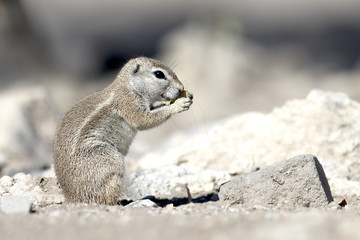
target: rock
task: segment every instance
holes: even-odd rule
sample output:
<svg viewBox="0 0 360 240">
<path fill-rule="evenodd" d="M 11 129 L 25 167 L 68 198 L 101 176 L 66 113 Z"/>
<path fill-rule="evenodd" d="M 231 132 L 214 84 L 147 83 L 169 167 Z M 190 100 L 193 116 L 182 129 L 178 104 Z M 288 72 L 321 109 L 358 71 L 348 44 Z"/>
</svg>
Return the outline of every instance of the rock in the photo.
<svg viewBox="0 0 360 240">
<path fill-rule="evenodd" d="M 2 176 L 4 177 L 0 178 L 0 196 L 1 194 L 1 193 L 5 193 L 8 192 L 9 188 L 14 184 L 14 181 L 12 177 L 6 176 Z"/>
<path fill-rule="evenodd" d="M 12 195 L 22 196 L 28 198 L 36 206 L 44 206 L 52 204 L 57 204 L 63 202 L 64 199 L 61 190 L 57 184 L 57 179 L 38 176 L 33 176 L 29 174 L 19 173 L 14 176 L 15 177 L 3 176 L 0 180 L 0 198 L 9 194 Z"/>
<path fill-rule="evenodd" d="M 156 203 L 148 199 L 143 199 L 145 200 L 138 200 L 127 205 L 126 207 L 133 208 L 156 208 L 159 206 Z"/>
<path fill-rule="evenodd" d="M 224 172 L 211 170 L 207 170 L 200 173 L 195 174 L 183 168 L 175 166 L 168 166 L 168 167 L 146 170 L 134 173 L 129 175 L 126 180 L 127 184 L 127 195 L 132 199 L 141 199 L 148 196 L 153 196 L 157 198 L 172 198 L 176 197 L 181 198 L 188 197 L 186 187 L 187 186 L 192 196 L 197 197 L 202 195 L 211 193 L 216 191 L 220 184 L 230 179 L 230 175 Z"/>
<path fill-rule="evenodd" d="M 25 88 L 1 93 L 0 98 L 0 107 L 2 110 L 0 113 L 0 130 L 1 134 L 0 143 L 0 175 L 12 175 L 17 172 L 22 171 L 28 171 L 40 169 L 50 166 L 51 160 L 51 146 L 53 139 L 53 135 L 57 124 L 56 115 L 50 98 L 46 90 L 41 87 L 36 88 Z"/>
<path fill-rule="evenodd" d="M 29 213 L 31 209 L 32 203 L 28 198 L 23 196 L 17 195 L 6 195 L 0 198 L 0 207 L 1 211 L 7 214 L 25 213 Z"/>
<path fill-rule="evenodd" d="M 325 207 L 333 200 L 328 182 L 321 165 L 315 156 L 311 155 L 301 155 L 290 159 L 281 161 L 252 173 L 246 174 L 233 179 L 226 183 L 221 185 L 219 195 L 220 200 L 225 201 L 231 201 L 248 207 L 256 205 L 271 207 L 291 209 L 299 207 Z"/>
</svg>

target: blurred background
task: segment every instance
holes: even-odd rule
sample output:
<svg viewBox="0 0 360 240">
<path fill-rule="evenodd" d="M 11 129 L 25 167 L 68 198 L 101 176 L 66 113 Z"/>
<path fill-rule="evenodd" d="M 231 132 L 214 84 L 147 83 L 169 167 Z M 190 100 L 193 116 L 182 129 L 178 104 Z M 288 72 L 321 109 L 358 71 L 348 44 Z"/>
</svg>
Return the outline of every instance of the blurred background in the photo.
<svg viewBox="0 0 360 240">
<path fill-rule="evenodd" d="M 129 58 L 143 55 L 156 58 L 171 66 L 187 89 L 194 94 L 194 104 L 190 110 L 173 118 L 162 127 L 139 134 L 132 148 L 129 158 L 136 159 L 160 144 L 172 133 L 188 128 L 197 129 L 218 119 L 249 111 L 268 112 L 292 98 L 304 98 L 312 88 L 343 92 L 360 101 L 360 0 L 318 0 L 314 1 L 274 0 L 175 1 L 155 0 L 122 1 L 112 0 L 97 1 L 93 0 L 64 1 L 46 0 L 0 0 L 0 108 L 0 168 L 2 174 L 11 174 L 17 171 L 30 171 L 48 168 L 51 163 L 51 146 L 57 122 L 73 102 L 94 91 L 103 88 L 112 81 L 121 67 Z"/>
</svg>

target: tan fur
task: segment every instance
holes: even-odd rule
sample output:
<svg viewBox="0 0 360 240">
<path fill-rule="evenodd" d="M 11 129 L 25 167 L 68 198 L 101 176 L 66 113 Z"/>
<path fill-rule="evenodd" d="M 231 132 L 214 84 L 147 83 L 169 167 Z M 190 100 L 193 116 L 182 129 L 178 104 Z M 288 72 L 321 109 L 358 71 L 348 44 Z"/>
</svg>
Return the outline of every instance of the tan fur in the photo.
<svg viewBox="0 0 360 240">
<path fill-rule="evenodd" d="M 142 57 L 131 60 L 123 67 L 114 81 L 106 89 L 96 92 L 74 104 L 66 114 L 59 124 L 54 143 L 54 162 L 56 175 L 61 186 L 67 202 L 72 203 L 82 202 L 115 205 L 123 191 L 124 159 L 138 130 L 148 129 L 157 126 L 167 120 L 173 114 L 188 110 L 192 102 L 192 98 L 178 98 L 184 87 L 175 74 L 166 66 L 157 60 Z M 154 71 L 162 71 L 167 79 L 160 79 L 155 76 Z M 173 104 L 166 106 L 164 102 L 176 99 Z"/>
</svg>

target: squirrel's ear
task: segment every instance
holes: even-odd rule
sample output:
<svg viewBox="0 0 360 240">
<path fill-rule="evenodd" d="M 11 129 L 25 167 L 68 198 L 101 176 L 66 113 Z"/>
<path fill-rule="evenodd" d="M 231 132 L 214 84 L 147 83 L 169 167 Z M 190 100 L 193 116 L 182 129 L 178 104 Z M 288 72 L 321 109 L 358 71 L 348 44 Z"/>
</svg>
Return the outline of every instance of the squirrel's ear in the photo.
<svg viewBox="0 0 360 240">
<path fill-rule="evenodd" d="M 133 70 L 133 74 L 135 74 L 139 71 L 140 67 L 140 66 L 141 65 L 137 64 L 135 69 Z"/>
</svg>

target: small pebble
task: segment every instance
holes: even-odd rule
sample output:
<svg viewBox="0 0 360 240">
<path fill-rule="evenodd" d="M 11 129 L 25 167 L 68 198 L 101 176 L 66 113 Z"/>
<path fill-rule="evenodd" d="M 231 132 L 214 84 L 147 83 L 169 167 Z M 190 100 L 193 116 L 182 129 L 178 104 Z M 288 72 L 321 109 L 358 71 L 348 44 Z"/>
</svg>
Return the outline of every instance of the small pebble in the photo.
<svg viewBox="0 0 360 240">
<path fill-rule="evenodd" d="M 149 208 L 153 207 L 156 208 L 159 206 L 156 203 L 148 199 L 143 199 L 145 200 L 139 200 L 131 203 L 126 206 L 126 207 L 135 208 Z"/>
</svg>

